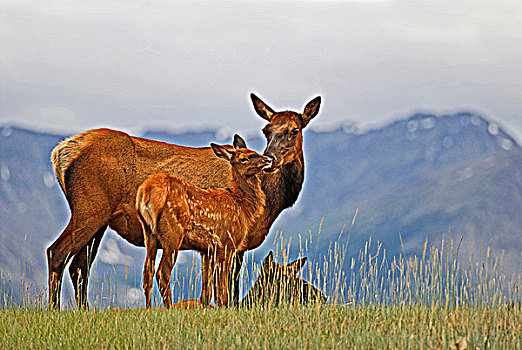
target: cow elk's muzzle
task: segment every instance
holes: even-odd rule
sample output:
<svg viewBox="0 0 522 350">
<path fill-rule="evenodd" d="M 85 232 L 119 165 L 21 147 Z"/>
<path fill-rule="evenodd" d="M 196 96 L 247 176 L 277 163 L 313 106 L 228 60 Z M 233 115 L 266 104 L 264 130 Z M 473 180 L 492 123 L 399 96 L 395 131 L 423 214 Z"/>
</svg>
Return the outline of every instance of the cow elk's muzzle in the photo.
<svg viewBox="0 0 522 350">
<path fill-rule="evenodd" d="M 267 160 L 267 164 L 263 169 L 264 172 L 267 173 L 271 173 L 276 172 L 281 164 L 278 164 L 277 159 L 273 154 L 268 154 L 270 155 L 265 155 L 265 157 Z"/>
</svg>

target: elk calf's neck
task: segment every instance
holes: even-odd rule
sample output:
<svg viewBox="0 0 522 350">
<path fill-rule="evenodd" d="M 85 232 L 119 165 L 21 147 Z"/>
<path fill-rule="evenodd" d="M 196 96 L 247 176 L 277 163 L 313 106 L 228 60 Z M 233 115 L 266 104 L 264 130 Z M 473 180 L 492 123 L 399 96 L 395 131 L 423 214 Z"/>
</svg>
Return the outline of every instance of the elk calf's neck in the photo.
<svg viewBox="0 0 522 350">
<path fill-rule="evenodd" d="M 223 304 L 227 302 L 226 290 L 230 259 L 235 252 L 244 248 L 242 243 L 247 234 L 262 217 L 266 200 L 259 175 L 263 169 L 271 169 L 272 159 L 247 149 L 244 141 L 237 134 L 234 139 L 234 149 L 230 150 L 223 146 L 211 144 L 214 153 L 220 158 L 227 160 L 231 165 L 231 182 L 228 189 L 214 188 L 203 189 L 190 183 L 183 179 L 164 173 L 158 173 L 150 176 L 138 189 L 136 201 L 136 208 L 142 224 L 147 254 L 144 270 L 144 285 L 147 307 L 150 307 L 150 291 L 155 257 L 157 248 L 162 248 L 164 252 L 157 275 L 158 281 L 165 305 L 170 307 L 170 272 L 174 266 L 178 250 L 195 250 L 206 256 L 212 256 L 216 265 L 203 264 L 203 285 L 210 283 L 215 268 L 225 272 L 218 276 L 219 285 L 216 289 L 217 304 Z M 206 292 L 206 298 L 210 299 L 210 292 Z"/>
</svg>

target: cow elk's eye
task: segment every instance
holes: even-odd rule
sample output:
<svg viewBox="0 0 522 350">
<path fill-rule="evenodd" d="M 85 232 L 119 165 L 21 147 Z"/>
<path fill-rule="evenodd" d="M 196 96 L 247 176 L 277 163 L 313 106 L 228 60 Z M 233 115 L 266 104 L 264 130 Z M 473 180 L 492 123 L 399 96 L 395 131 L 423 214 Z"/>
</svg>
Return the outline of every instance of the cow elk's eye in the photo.
<svg viewBox="0 0 522 350">
<path fill-rule="evenodd" d="M 244 164 L 248 162 L 248 159 L 246 158 L 242 158 L 241 157 L 240 162 Z"/>
<path fill-rule="evenodd" d="M 292 136 L 297 135 L 299 131 L 299 128 L 293 128 L 292 130 L 291 128 L 290 135 Z"/>
</svg>

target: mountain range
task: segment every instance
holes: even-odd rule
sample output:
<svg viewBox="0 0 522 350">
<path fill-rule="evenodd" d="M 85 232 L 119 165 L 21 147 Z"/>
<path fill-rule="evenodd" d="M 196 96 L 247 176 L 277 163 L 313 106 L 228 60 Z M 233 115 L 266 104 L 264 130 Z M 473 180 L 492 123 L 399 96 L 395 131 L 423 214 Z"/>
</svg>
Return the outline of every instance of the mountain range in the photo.
<svg viewBox="0 0 522 350">
<path fill-rule="evenodd" d="M 354 257 L 370 238 L 382 242 L 388 256 L 421 254 L 425 240 L 438 245 L 445 236 L 461 242 L 461 249 L 466 252 L 491 244 L 493 253 L 503 254 L 503 267 L 506 274 L 522 272 L 522 147 L 496 123 L 476 114 L 464 112 L 450 115 L 417 114 L 373 130 L 359 131 L 352 123 L 324 132 L 305 130 L 304 143 L 306 170 L 304 188 L 296 204 L 282 214 L 274 224 L 267 240 L 254 254 L 253 260 L 260 261 L 268 250 L 281 245 L 280 238 L 292 243 L 289 252 L 291 258 L 303 255 L 325 254 L 334 242 L 348 243 L 347 257 Z M 65 200 L 55 178 L 50 161 L 50 152 L 57 143 L 69 135 L 55 135 L 4 125 L 0 130 L 0 270 L 3 280 L 24 281 L 45 287 L 47 276 L 45 249 L 59 234 L 67 222 L 69 214 Z M 110 273 L 125 287 L 127 295 L 140 300 L 141 270 L 145 249 L 133 247 L 111 231 L 104 239 L 97 259 L 95 277 Z M 149 131 L 139 136 L 191 146 L 202 146 L 216 141 L 218 135 L 213 131 L 176 133 Z M 178 271 L 196 266 L 191 252 L 180 256 Z M 260 134 L 247 140 L 248 146 L 262 152 L 264 142 Z M 305 252 L 299 247 L 312 237 Z M 68 281 L 65 288 L 70 292 L 71 288 Z"/>
</svg>

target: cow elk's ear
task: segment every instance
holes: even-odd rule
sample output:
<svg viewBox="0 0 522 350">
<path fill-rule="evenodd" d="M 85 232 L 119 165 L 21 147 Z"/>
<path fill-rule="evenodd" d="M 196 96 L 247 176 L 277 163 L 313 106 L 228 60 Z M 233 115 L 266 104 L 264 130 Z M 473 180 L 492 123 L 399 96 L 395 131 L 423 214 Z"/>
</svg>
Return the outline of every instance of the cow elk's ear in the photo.
<svg viewBox="0 0 522 350">
<path fill-rule="evenodd" d="M 247 148 L 246 143 L 242 137 L 237 134 L 234 135 L 233 145 L 235 149 Z"/>
<path fill-rule="evenodd" d="M 253 103 L 254 108 L 257 114 L 264 119 L 270 122 L 275 112 L 260 99 L 254 94 L 252 92 L 251 97 L 251 99 Z"/>
<path fill-rule="evenodd" d="M 294 274 L 297 274 L 303 267 L 306 263 L 307 259 L 307 257 L 305 257 L 298 259 L 291 263 L 286 266 L 287 269 Z"/>
<path fill-rule="evenodd" d="M 235 152 L 230 151 L 223 146 L 215 144 L 216 143 L 211 143 L 210 145 L 217 157 L 230 161 L 234 153 Z"/>
<path fill-rule="evenodd" d="M 318 114 L 320 105 L 321 103 L 321 98 L 322 97 L 318 96 L 312 100 L 305 106 L 304 111 L 302 114 L 302 126 L 303 128 L 308 125 L 309 122 Z"/>
</svg>

